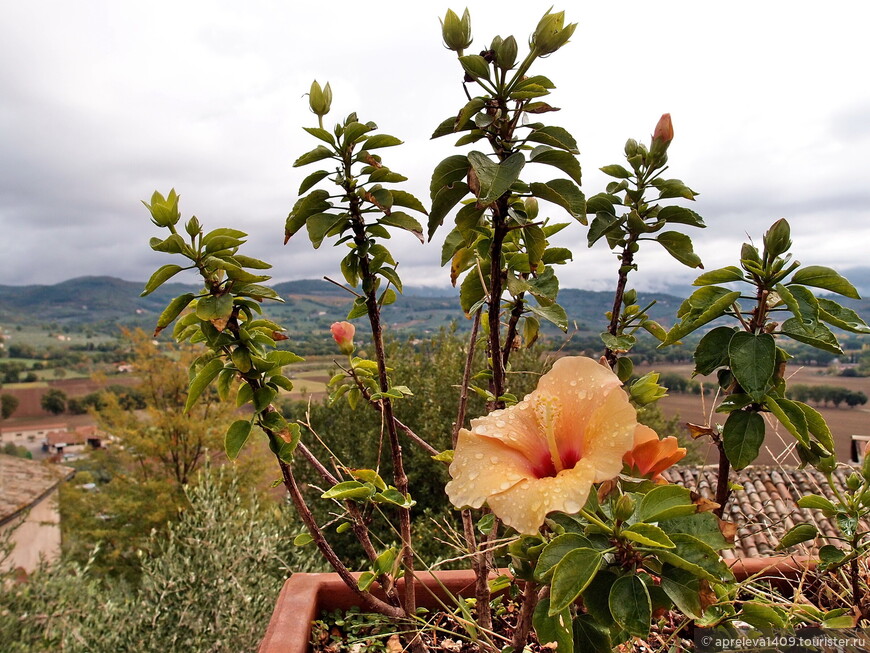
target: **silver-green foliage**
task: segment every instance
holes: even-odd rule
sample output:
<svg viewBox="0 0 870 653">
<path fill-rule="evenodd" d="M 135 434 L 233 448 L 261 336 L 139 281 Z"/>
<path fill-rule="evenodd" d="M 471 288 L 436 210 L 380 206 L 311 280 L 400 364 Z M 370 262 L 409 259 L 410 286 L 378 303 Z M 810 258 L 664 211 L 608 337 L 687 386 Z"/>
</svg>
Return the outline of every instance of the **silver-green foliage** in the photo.
<svg viewBox="0 0 870 653">
<path fill-rule="evenodd" d="M 268 508 L 242 490 L 229 473 L 206 468 L 198 485 L 188 491 L 190 505 L 177 524 L 172 524 L 155 557 L 144 562 L 140 587 L 119 584 L 107 585 L 90 573 L 90 564 L 81 565 L 63 561 L 40 568 L 26 583 L 10 585 L 0 596 L 0 639 L 6 652 L 67 651 L 96 653 L 126 651 L 190 651 L 224 653 L 256 650 L 284 578 L 294 571 L 309 570 L 310 562 L 295 559 L 283 508 Z"/>
</svg>

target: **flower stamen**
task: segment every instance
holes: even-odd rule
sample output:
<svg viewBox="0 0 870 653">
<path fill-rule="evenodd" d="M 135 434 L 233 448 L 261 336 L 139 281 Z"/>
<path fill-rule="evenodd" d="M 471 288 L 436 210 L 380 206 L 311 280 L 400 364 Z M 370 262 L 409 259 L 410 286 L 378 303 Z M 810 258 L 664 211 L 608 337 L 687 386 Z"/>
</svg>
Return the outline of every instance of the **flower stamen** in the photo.
<svg viewBox="0 0 870 653">
<path fill-rule="evenodd" d="M 540 398 L 535 406 L 535 411 L 541 430 L 545 437 L 552 462 L 557 474 L 565 468 L 558 449 L 555 432 L 555 425 L 557 420 L 561 414 L 561 405 L 558 398 L 553 396 L 546 396 Z"/>
</svg>

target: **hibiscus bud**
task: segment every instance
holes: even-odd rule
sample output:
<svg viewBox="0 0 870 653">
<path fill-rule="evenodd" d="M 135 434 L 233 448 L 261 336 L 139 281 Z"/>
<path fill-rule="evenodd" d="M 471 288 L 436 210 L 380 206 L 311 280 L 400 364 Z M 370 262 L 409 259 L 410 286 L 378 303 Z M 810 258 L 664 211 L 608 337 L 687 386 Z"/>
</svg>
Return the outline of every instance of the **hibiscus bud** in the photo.
<svg viewBox="0 0 870 653">
<path fill-rule="evenodd" d="M 846 480 L 846 485 L 849 490 L 853 492 L 859 488 L 861 484 L 861 477 L 854 471 Z"/>
<path fill-rule="evenodd" d="M 836 456 L 830 456 L 821 458 L 818 463 L 815 464 L 816 468 L 823 473 L 831 473 L 835 471 L 838 465 Z"/>
<path fill-rule="evenodd" d="M 330 329 L 333 337 L 338 345 L 341 352 L 348 355 L 354 352 L 355 347 L 353 342 L 353 338 L 355 333 L 355 329 L 354 325 L 345 321 L 343 322 L 337 322 L 332 324 Z"/>
<path fill-rule="evenodd" d="M 201 226 L 197 218 L 194 216 L 185 224 L 185 230 L 189 236 L 193 237 L 199 234 L 201 230 Z"/>
<path fill-rule="evenodd" d="M 654 372 L 650 372 L 636 380 L 629 388 L 629 393 L 632 400 L 637 404 L 642 406 L 650 404 L 667 395 L 667 388 L 658 384 L 659 374 Z"/>
<path fill-rule="evenodd" d="M 569 40 L 578 25 L 574 23 L 564 26 L 564 11 L 553 14 L 548 11 L 540 20 L 535 31 L 530 40 L 530 47 L 536 56 L 545 56 L 551 54 L 559 49 Z"/>
<path fill-rule="evenodd" d="M 763 240 L 765 251 L 770 260 L 787 251 L 791 246 L 792 242 L 790 238 L 790 227 L 788 222 L 783 218 L 774 223 L 768 231 L 764 234 Z"/>
<path fill-rule="evenodd" d="M 629 495 L 623 495 L 618 500 L 614 510 L 614 517 L 620 521 L 626 521 L 631 517 L 634 512 L 635 506 L 635 500 Z"/>
<path fill-rule="evenodd" d="M 634 139 L 629 138 L 626 142 L 624 149 L 625 155 L 628 157 L 633 157 L 637 155 L 638 151 L 638 142 Z"/>
<path fill-rule="evenodd" d="M 510 36 L 500 42 L 497 47 L 492 48 L 495 53 L 495 60 L 498 66 L 504 70 L 510 70 L 514 65 L 516 61 L 518 50 L 518 46 L 516 40 L 513 36 Z"/>
<path fill-rule="evenodd" d="M 650 151 L 653 161 L 657 160 L 661 163 L 664 163 L 666 152 L 674 136 L 674 132 L 670 115 L 669 113 L 665 113 L 660 118 L 654 130 Z"/>
<path fill-rule="evenodd" d="M 470 15 L 468 9 L 466 8 L 461 19 L 452 10 L 448 9 L 444 19 L 441 20 L 442 32 L 442 37 L 446 47 L 462 56 L 465 49 L 470 46 L 472 41 L 470 21 Z"/>
<path fill-rule="evenodd" d="M 309 104 L 311 111 L 321 118 L 329 112 L 332 99 L 332 91 L 328 82 L 323 89 L 316 80 L 312 82 L 309 94 Z"/>
<path fill-rule="evenodd" d="M 529 197 L 524 200 L 524 208 L 528 219 L 533 221 L 537 218 L 539 211 L 539 206 L 537 198 Z"/>
<path fill-rule="evenodd" d="M 865 480 L 870 481 L 870 443 L 869 441 L 865 448 L 863 456 L 862 470 L 862 474 Z"/>
</svg>

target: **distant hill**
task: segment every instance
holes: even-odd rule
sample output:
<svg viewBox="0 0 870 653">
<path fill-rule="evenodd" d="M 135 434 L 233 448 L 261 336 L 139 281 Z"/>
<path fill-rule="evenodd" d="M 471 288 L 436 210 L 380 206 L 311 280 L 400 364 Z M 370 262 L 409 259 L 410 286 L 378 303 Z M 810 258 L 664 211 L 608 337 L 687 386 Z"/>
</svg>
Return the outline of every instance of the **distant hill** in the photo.
<svg viewBox="0 0 870 653">
<path fill-rule="evenodd" d="M 186 292 L 198 292 L 198 286 L 175 283 L 165 284 L 149 296 L 139 297 L 144 284 L 104 276 L 76 278 L 53 285 L 0 286 L 0 326 L 32 323 L 86 326 L 113 333 L 119 325 L 153 328 L 158 315 L 173 297 Z M 264 306 L 265 311 L 290 330 L 300 334 L 324 332 L 333 321 L 345 319 L 353 298 L 350 293 L 324 280 L 308 279 L 278 283 L 273 286 L 285 301 L 281 304 L 270 302 Z M 456 288 L 408 288 L 395 304 L 385 307 L 383 320 L 393 328 L 404 333 L 427 333 L 455 322 L 461 330 L 470 324 L 459 309 Z M 612 293 L 566 288 L 559 292 L 559 303 L 565 308 L 571 323 L 581 330 L 601 331 L 604 324 L 604 313 L 611 309 Z M 650 311 L 651 317 L 669 326 L 683 298 L 666 294 L 640 293 L 638 300 L 642 306 L 655 299 L 657 303 Z M 870 301 L 842 301 L 865 316 L 870 315 Z"/>
</svg>

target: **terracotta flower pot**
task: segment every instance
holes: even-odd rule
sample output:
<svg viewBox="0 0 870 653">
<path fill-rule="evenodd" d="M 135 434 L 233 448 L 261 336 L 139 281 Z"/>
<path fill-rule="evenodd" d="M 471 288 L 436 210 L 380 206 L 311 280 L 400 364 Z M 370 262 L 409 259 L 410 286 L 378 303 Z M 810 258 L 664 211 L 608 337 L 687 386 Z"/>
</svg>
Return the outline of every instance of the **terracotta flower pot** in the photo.
<svg viewBox="0 0 870 653">
<path fill-rule="evenodd" d="M 314 574 L 298 573 L 290 577 L 283 585 L 265 635 L 259 647 L 259 653 L 305 653 L 309 652 L 310 626 L 323 610 L 331 611 L 351 608 L 358 605 L 355 595 L 335 573 Z M 807 570 L 812 570 L 816 564 L 813 559 L 805 556 L 781 556 L 775 557 L 732 559 L 728 562 L 739 582 L 753 576 L 769 581 L 784 591 Z M 438 607 L 447 597 L 442 585 L 453 595 L 473 597 L 475 578 L 471 570 L 437 572 L 436 578 L 421 572 L 416 593 L 418 605 L 429 608 Z"/>
</svg>

